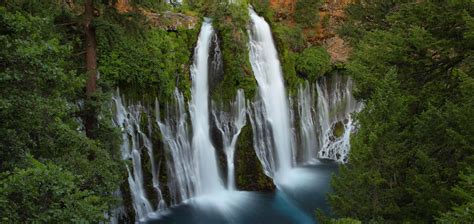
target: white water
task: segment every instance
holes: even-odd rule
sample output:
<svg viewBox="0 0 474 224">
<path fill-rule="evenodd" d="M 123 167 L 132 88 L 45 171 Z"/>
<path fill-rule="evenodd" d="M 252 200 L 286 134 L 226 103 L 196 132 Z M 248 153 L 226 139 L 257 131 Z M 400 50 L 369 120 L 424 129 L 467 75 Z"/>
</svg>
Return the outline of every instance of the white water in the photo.
<svg viewBox="0 0 474 224">
<path fill-rule="evenodd" d="M 191 67 L 192 89 L 192 97 L 189 108 L 192 126 L 192 133 L 188 126 L 188 115 L 185 109 L 184 96 L 176 90 L 175 95 L 176 102 L 175 107 L 168 110 L 168 116 L 163 122 L 160 118 L 159 103 L 155 102 L 156 121 L 161 132 L 167 153 L 168 186 L 171 198 L 171 204 L 177 204 L 193 197 L 208 194 L 212 195 L 225 189 L 219 174 L 215 150 L 211 142 L 209 133 L 208 68 L 209 51 L 211 38 L 214 34 L 210 21 L 206 19 L 202 26 L 194 55 L 194 61 Z M 158 178 L 157 166 L 153 153 L 153 146 L 151 140 L 152 131 L 151 118 L 147 109 L 139 103 L 126 107 L 124 101 L 118 92 L 113 98 L 115 105 L 115 125 L 121 128 L 123 143 L 120 148 L 123 160 L 132 160 L 131 168 L 127 166 L 129 176 L 128 180 L 132 197 L 133 206 L 136 212 L 137 220 L 142 221 L 154 216 L 154 209 L 149 201 L 145 190 L 142 166 L 142 154 L 147 153 L 151 164 L 152 183 L 158 198 L 157 210 L 162 210 L 166 208 L 166 204 L 163 199 Z M 245 123 L 240 114 L 245 114 L 243 92 L 238 94 L 236 105 L 239 117 L 235 123 L 239 129 L 228 146 L 235 149 L 235 143 L 241 128 Z M 145 130 L 141 127 L 142 115 L 146 115 L 147 126 Z"/>
<path fill-rule="evenodd" d="M 169 156 L 167 160 L 168 173 L 169 179 L 168 184 L 171 197 L 171 204 L 176 204 L 195 196 L 195 184 L 197 180 L 197 176 L 189 134 L 188 119 L 188 115 L 185 109 L 184 98 L 182 94 L 175 90 L 175 96 L 176 102 L 173 111 L 168 110 L 168 116 L 165 121 L 161 121 L 159 111 L 158 102 L 155 103 L 156 107 L 156 121 L 162 134 L 162 138 Z"/>
<path fill-rule="evenodd" d="M 351 78 L 339 75 L 335 75 L 330 78 L 323 77 L 317 84 L 318 102 L 317 106 L 318 126 L 319 152 L 318 154 L 320 158 L 324 158 L 336 160 L 346 163 L 350 147 L 350 134 L 355 131 L 355 126 L 351 113 L 360 111 L 362 109 L 363 105 L 355 100 L 352 94 L 353 82 Z M 342 136 L 337 136 L 333 133 L 338 124 L 343 131 Z"/>
<path fill-rule="evenodd" d="M 258 137 L 273 138 L 262 140 L 257 138 L 258 143 L 256 149 L 258 155 L 262 155 L 273 161 L 263 165 L 270 169 L 267 173 L 276 175 L 281 172 L 285 172 L 292 168 L 291 134 L 290 115 L 288 101 L 284 85 L 282 72 L 280 64 L 270 28 L 264 19 L 256 14 L 250 7 L 249 10 L 251 22 L 251 27 L 249 32 L 250 38 L 250 60 L 254 75 L 258 83 L 260 96 L 263 104 L 254 104 L 254 115 L 260 118 L 255 118 L 254 122 L 260 123 L 253 129 L 264 128 L 263 133 L 257 133 Z M 272 140 L 274 143 L 275 152 L 269 147 Z M 255 113 L 257 112 L 262 113 L 265 121 Z M 263 105 L 265 108 L 255 108 Z"/>
<path fill-rule="evenodd" d="M 222 136 L 223 141 L 224 151 L 226 155 L 227 165 L 227 188 L 230 190 L 236 190 L 235 178 L 234 155 L 237 141 L 242 129 L 246 123 L 246 113 L 245 96 L 243 90 L 239 89 L 236 96 L 235 102 L 231 102 L 231 113 L 225 113 L 222 107 L 218 111 L 217 107 L 213 109 L 213 114 L 215 121 L 216 125 Z"/>
<path fill-rule="evenodd" d="M 247 102 L 248 106 L 248 112 L 252 128 L 253 136 L 253 146 L 257 156 L 262 165 L 264 173 L 268 176 L 273 178 L 275 169 L 275 156 L 273 140 L 270 124 L 269 125 L 265 118 L 266 111 L 262 101 L 258 100 L 255 102 Z"/>
<path fill-rule="evenodd" d="M 210 138 L 208 87 L 208 76 L 210 72 L 209 63 L 214 66 L 215 60 L 209 60 L 209 50 L 214 32 L 209 20 L 205 20 L 201 29 L 194 56 L 194 62 L 191 67 L 192 85 L 192 98 L 189 104 L 189 111 L 192 127 L 188 125 L 188 114 L 186 110 L 183 95 L 176 90 L 174 107 L 169 107 L 164 121 L 160 120 L 160 116 L 158 103 L 156 103 L 156 121 L 160 129 L 168 155 L 167 161 L 169 188 L 173 205 L 194 197 L 209 194 L 213 194 L 226 189 L 235 190 L 234 155 L 237 140 L 242 128 L 246 122 L 245 96 L 242 90 L 238 91 L 236 101 L 231 103 L 231 109 L 230 113 L 222 111 L 224 108 L 214 108 L 212 112 L 216 125 L 223 137 L 224 152 L 227 156 L 228 176 L 227 186 L 224 185 L 219 174 L 215 150 Z"/>
<path fill-rule="evenodd" d="M 322 158 L 336 160 L 342 162 L 347 162 L 348 155 L 350 147 L 350 136 L 355 130 L 356 125 L 353 121 L 352 113 L 357 112 L 362 108 L 362 104 L 357 102 L 352 95 L 352 79 L 346 76 L 336 75 L 329 77 L 322 77 L 314 86 L 306 83 L 298 88 L 297 107 L 299 123 L 298 136 L 298 151 L 297 155 L 299 164 L 312 164 L 316 163 L 318 158 Z"/>
<path fill-rule="evenodd" d="M 194 55 L 194 61 L 191 67 L 192 89 L 192 98 L 189 106 L 192 124 L 193 135 L 192 146 L 195 156 L 195 165 L 197 165 L 197 175 L 199 179 L 196 183 L 196 189 L 199 194 L 203 194 L 214 193 L 218 191 L 224 190 L 224 186 L 220 177 L 218 169 L 215 150 L 210 140 L 208 90 L 208 67 L 209 50 L 212 36 L 214 33 L 211 22 L 206 19 L 202 25 Z"/>
<path fill-rule="evenodd" d="M 217 128 L 222 135 L 224 152 L 227 160 L 227 183 L 224 185 L 220 176 L 215 149 L 211 142 L 209 118 L 209 48 L 214 31 L 208 19 L 203 23 L 195 51 L 193 64 L 191 68 L 192 84 L 192 94 L 188 115 L 183 95 L 176 89 L 175 94 L 176 103 L 168 105 L 164 120 L 160 118 L 159 103 L 155 103 L 156 121 L 161 132 L 166 152 L 167 178 L 171 201 L 169 205 L 174 205 L 195 197 L 212 199 L 212 203 L 225 204 L 229 203 L 229 198 L 222 198 L 225 189 L 236 190 L 235 178 L 234 157 L 238 137 L 246 122 L 247 112 L 252 125 L 254 148 L 267 176 L 279 178 L 275 182 L 284 187 L 292 182 L 290 169 L 299 164 L 315 163 L 318 158 L 326 158 L 346 162 L 349 149 L 350 134 L 354 131 L 355 127 L 351 113 L 360 109 L 362 105 L 355 101 L 351 94 L 352 88 L 352 79 L 336 75 L 330 78 L 322 78 L 314 87 L 306 83 L 299 88 L 297 98 L 287 98 L 280 65 L 270 29 L 267 23 L 250 9 L 252 24 L 250 31 L 250 58 L 255 77 L 259 86 L 259 92 L 255 102 L 245 104 L 244 92 L 239 90 L 230 110 L 213 106 L 212 114 Z M 113 99 L 116 107 L 115 124 L 122 129 L 123 142 L 121 149 L 123 160 L 132 160 L 131 167 L 126 166 L 129 174 L 128 180 L 132 195 L 133 205 L 139 221 L 153 216 L 153 207 L 160 211 L 166 208 L 166 204 L 163 200 L 158 180 L 159 174 L 153 153 L 151 119 L 145 108 L 139 104 L 127 107 L 118 93 Z M 151 165 L 152 182 L 158 198 L 158 205 L 152 206 L 147 197 L 144 185 L 141 157 L 146 151 Z M 342 125 L 342 136 L 334 136 L 336 124 Z M 145 120 L 149 122 L 145 130 L 139 123 Z"/>
<path fill-rule="evenodd" d="M 144 221 L 153 210 L 152 204 L 148 201 L 144 188 L 144 184 L 141 157 L 143 148 L 145 149 L 150 159 L 152 170 L 153 186 L 158 196 L 158 208 L 164 209 L 167 206 L 162 198 L 154 161 L 152 145 L 149 136 L 144 133 L 141 126 L 140 127 L 141 116 L 144 112 L 143 107 L 139 104 L 126 107 L 124 101 L 117 90 L 117 92 L 113 98 L 115 105 L 116 112 L 115 115 L 115 125 L 121 129 L 123 142 L 121 148 L 122 159 L 132 161 L 132 169 L 127 165 L 128 176 L 128 181 L 132 195 L 133 206 L 136 212 L 137 219 Z M 150 125 L 148 128 L 149 133 L 151 132 Z M 151 122 L 149 118 L 147 122 Z"/>
<path fill-rule="evenodd" d="M 314 119 L 314 107 L 315 103 L 314 98 L 314 92 L 308 82 L 304 82 L 306 83 L 298 88 L 298 96 L 297 100 L 298 108 L 297 107 L 299 118 L 299 126 L 300 130 L 299 135 L 301 145 L 301 149 L 303 152 L 300 161 L 304 163 L 308 163 L 314 162 L 317 156 L 318 148 L 315 148 L 318 146 L 316 130 L 316 123 Z"/>
</svg>

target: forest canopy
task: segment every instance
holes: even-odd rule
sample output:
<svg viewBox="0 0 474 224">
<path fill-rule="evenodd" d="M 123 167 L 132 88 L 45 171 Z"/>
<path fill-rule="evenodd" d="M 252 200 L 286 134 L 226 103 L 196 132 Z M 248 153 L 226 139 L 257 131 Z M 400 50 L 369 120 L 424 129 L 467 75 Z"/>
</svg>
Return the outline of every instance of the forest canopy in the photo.
<svg viewBox="0 0 474 224">
<path fill-rule="evenodd" d="M 468 223 L 473 222 L 474 208 L 472 185 L 472 166 L 474 162 L 474 117 L 474 62 L 473 58 L 474 42 L 474 5 L 472 1 L 369 1 L 364 4 L 354 4 L 347 7 L 348 20 L 341 28 L 340 32 L 355 45 L 347 70 L 357 82 L 356 94 L 365 104 L 365 108 L 357 117 L 360 128 L 351 141 L 350 161 L 333 180 L 334 193 L 330 195 L 330 201 L 336 214 L 354 218 L 367 222 L 421 222 Z"/>
</svg>

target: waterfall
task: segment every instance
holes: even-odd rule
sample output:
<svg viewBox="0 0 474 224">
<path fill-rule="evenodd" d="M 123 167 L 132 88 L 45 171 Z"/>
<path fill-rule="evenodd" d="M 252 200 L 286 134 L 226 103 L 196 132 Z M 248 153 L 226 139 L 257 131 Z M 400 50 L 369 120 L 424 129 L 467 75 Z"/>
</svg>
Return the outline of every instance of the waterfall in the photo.
<svg viewBox="0 0 474 224">
<path fill-rule="evenodd" d="M 208 76 L 216 74 L 221 70 L 222 65 L 219 61 L 220 57 L 220 50 L 210 20 L 206 19 L 204 20 L 194 53 L 194 59 L 193 64 L 190 69 L 192 81 L 192 98 L 189 104 L 189 114 L 191 118 L 191 129 L 189 126 L 189 119 L 186 109 L 183 95 L 176 89 L 174 94 L 175 102 L 172 106 L 168 105 L 168 113 L 164 121 L 160 120 L 159 105 L 156 101 L 156 121 L 160 130 L 168 155 L 167 159 L 168 175 L 168 185 L 171 196 L 172 204 L 176 204 L 196 196 L 223 190 L 224 186 L 219 175 L 215 150 L 210 138 L 209 128 Z M 212 41 L 214 42 L 215 48 L 210 52 Z M 213 58 L 208 57 L 213 52 Z"/>
<path fill-rule="evenodd" d="M 318 154 L 320 158 L 326 158 L 336 160 L 343 162 L 347 162 L 347 157 L 350 146 L 350 134 L 355 131 L 356 126 L 353 121 L 352 113 L 360 111 L 363 107 L 362 103 L 356 101 L 352 94 L 353 83 L 352 79 L 346 76 L 335 75 L 330 78 L 324 77 L 318 81 L 316 88 L 318 94 L 317 113 L 319 126 L 318 127 L 318 132 L 319 146 L 320 150 Z"/>
<path fill-rule="evenodd" d="M 241 130 L 246 123 L 246 113 L 245 96 L 243 90 L 239 89 L 236 96 L 235 102 L 231 103 L 231 113 L 225 113 L 222 107 L 218 111 L 217 107 L 213 109 L 213 114 L 215 121 L 216 125 L 222 136 L 225 155 L 226 154 L 228 175 L 227 176 L 227 188 L 230 190 L 235 190 L 236 188 L 235 182 L 234 165 L 234 156 L 237 140 L 240 134 Z"/>
<path fill-rule="evenodd" d="M 199 181 L 196 182 L 196 189 L 199 194 L 204 194 L 219 191 L 224 189 L 224 187 L 218 171 L 217 161 L 214 147 L 211 142 L 210 137 L 209 119 L 208 86 L 208 72 L 209 68 L 208 61 L 210 44 L 214 31 L 210 20 L 206 19 L 202 25 L 194 55 L 194 61 L 191 67 L 192 87 L 192 97 L 190 105 L 189 104 L 193 132 L 192 147 L 194 151 Z"/>
<path fill-rule="evenodd" d="M 162 122 L 160 118 L 158 102 L 155 103 L 156 107 L 156 121 L 161 132 L 163 141 L 168 154 L 167 163 L 169 180 L 168 184 L 172 202 L 170 204 L 175 204 L 188 199 L 195 195 L 195 184 L 197 180 L 197 176 L 189 134 L 188 119 L 188 115 L 185 109 L 184 96 L 176 90 L 174 95 L 176 100 L 173 108 L 168 110 L 168 117 Z"/>
<path fill-rule="evenodd" d="M 320 78 L 314 86 L 307 82 L 299 86 L 297 98 L 289 98 L 286 93 L 281 67 L 269 25 L 250 8 L 251 23 L 249 31 L 250 40 L 249 45 L 251 66 L 259 88 L 254 101 L 246 101 L 243 90 L 238 90 L 235 100 L 229 104 L 209 104 L 209 80 L 215 78 L 217 83 L 223 71 L 222 57 L 218 41 L 209 19 L 204 19 L 194 53 L 193 63 L 190 68 L 192 83 L 190 103 L 186 104 L 184 96 L 176 89 L 174 93 L 174 101 L 166 104 L 164 113 L 160 113 L 160 103 L 155 102 L 155 121 L 161 134 L 164 145 L 167 173 L 167 186 L 169 190 L 170 205 L 175 205 L 197 196 L 218 203 L 229 198 L 222 199 L 221 191 L 236 189 L 235 179 L 234 156 L 238 138 L 249 116 L 253 134 L 253 147 L 266 175 L 275 179 L 275 183 L 287 183 L 291 178 L 282 179 L 294 166 L 316 162 L 319 157 L 346 162 L 350 144 L 350 135 L 357 128 L 351 113 L 359 111 L 363 106 L 352 97 L 352 79 L 346 76 L 336 75 Z M 153 131 L 151 110 L 140 103 L 126 105 L 125 101 L 118 92 L 113 97 L 115 117 L 114 124 L 121 129 L 123 142 L 120 148 L 122 159 L 132 161 L 126 165 L 133 206 L 138 220 L 143 221 L 150 217 L 154 210 L 163 210 L 167 206 L 163 198 L 158 172 L 160 164 L 156 164 L 152 141 Z M 225 185 L 220 176 L 216 150 L 211 140 L 210 127 L 211 118 L 222 138 L 223 148 L 227 162 L 227 182 Z M 150 167 L 152 185 L 157 197 L 157 205 L 152 205 L 147 195 L 151 187 L 145 188 L 144 177 L 142 167 Z M 149 156 L 150 166 L 142 166 L 142 156 Z M 237 193 L 232 190 L 225 193 Z"/>
<path fill-rule="evenodd" d="M 166 0 L 165 2 L 169 4 L 172 4 L 174 6 L 182 5 L 183 3 L 183 1 L 181 0 Z"/>
<path fill-rule="evenodd" d="M 115 125 L 121 129 L 123 142 L 121 146 L 121 151 L 122 159 L 132 161 L 132 169 L 127 164 L 128 181 L 132 195 L 133 206 L 136 212 L 137 217 L 139 220 L 143 220 L 147 218 L 149 213 L 153 212 L 153 208 L 147 197 L 144 187 L 142 164 L 142 148 L 146 149 L 148 155 L 151 163 L 152 171 L 153 186 L 158 196 L 158 208 L 163 208 L 166 206 L 162 198 L 153 156 L 153 150 L 151 141 L 149 135 L 145 134 L 140 124 L 141 120 L 141 116 L 144 112 L 144 108 L 140 104 L 132 105 L 126 107 L 124 101 L 118 92 L 112 97 L 115 104 L 116 115 L 114 121 Z M 149 116 L 148 119 L 148 132 L 150 135 L 151 129 Z"/>
<path fill-rule="evenodd" d="M 269 25 L 250 8 L 249 11 L 252 24 L 249 32 L 250 38 L 250 58 L 253 71 L 259 87 L 259 96 L 255 102 L 249 104 L 249 115 L 254 136 L 254 148 L 266 174 L 272 178 L 278 172 L 287 170 L 297 164 L 315 163 L 318 158 L 323 158 L 346 162 L 350 144 L 350 134 L 355 131 L 355 125 L 351 113 L 358 111 L 362 108 L 362 104 L 357 102 L 352 95 L 352 79 L 339 75 L 334 75 L 330 78 L 324 77 L 319 80 L 316 85 L 316 90 L 307 82 L 299 87 L 296 100 L 291 98 L 287 99 L 284 87 L 281 68 Z M 315 97 L 317 91 L 317 103 Z"/>
<path fill-rule="evenodd" d="M 315 102 L 313 96 L 314 96 L 314 92 L 307 81 L 299 87 L 298 92 L 297 101 L 298 105 L 297 109 L 299 117 L 299 139 L 301 144 L 300 148 L 302 152 L 299 161 L 305 163 L 309 163 L 317 158 L 317 147 L 318 145 L 316 131 L 316 123 L 314 119 L 315 116 L 313 115 Z"/>
<path fill-rule="evenodd" d="M 266 111 L 262 101 L 258 100 L 252 103 L 247 102 L 249 108 L 248 112 L 252 128 L 253 136 L 253 146 L 258 158 L 262 165 L 264 173 L 269 177 L 273 177 L 275 168 L 275 156 L 273 139 L 270 124 L 266 121 L 265 117 Z"/>
<path fill-rule="evenodd" d="M 269 160 L 268 164 L 261 162 L 271 170 L 266 172 L 272 174 L 276 174 L 287 171 L 292 167 L 291 134 L 289 105 L 284 85 L 282 72 L 276 48 L 273 40 L 271 31 L 269 26 L 263 18 L 259 16 L 250 8 L 249 10 L 251 21 L 251 27 L 249 31 L 250 39 L 250 59 L 254 75 L 258 83 L 260 96 L 262 104 L 258 103 L 253 105 L 254 109 L 253 115 L 256 116 L 253 123 L 260 122 L 261 127 L 255 127 L 254 131 L 263 131 L 263 133 L 253 133 L 259 137 L 272 138 L 263 140 L 259 139 L 256 148 L 257 154 L 265 156 Z M 275 152 L 272 152 L 271 142 L 274 142 Z M 264 120 L 255 112 L 263 113 Z M 264 106 L 264 108 L 255 108 Z M 257 130 L 261 128 L 266 130 Z"/>
<path fill-rule="evenodd" d="M 348 77 L 335 74 L 330 77 L 323 77 L 313 86 L 306 82 L 298 87 L 297 106 L 299 124 L 298 135 L 298 162 L 303 164 L 314 163 L 320 158 L 335 160 L 342 162 L 347 162 L 348 155 L 350 147 L 350 135 L 355 131 L 356 125 L 353 120 L 352 113 L 357 112 L 362 108 L 362 104 L 356 101 L 352 94 L 353 80 Z M 317 104 L 314 100 L 317 99 Z"/>
<path fill-rule="evenodd" d="M 192 126 L 192 133 L 189 127 L 189 121 L 183 95 L 176 89 L 174 95 L 176 103 L 168 107 L 166 118 L 161 120 L 158 100 L 155 103 L 155 120 L 161 133 L 166 152 L 166 162 L 168 173 L 168 186 L 171 200 L 171 204 L 177 204 L 192 197 L 205 194 L 211 194 L 225 189 L 219 174 L 215 150 L 211 142 L 209 130 L 209 104 L 208 96 L 209 50 L 214 31 L 210 22 L 207 18 L 203 23 L 195 51 L 193 63 L 191 67 L 192 89 L 191 88 L 192 97 L 189 106 L 189 113 Z M 147 108 L 138 103 L 127 107 L 118 92 L 112 97 L 115 104 L 115 125 L 122 130 L 122 138 L 121 153 L 123 160 L 132 160 L 132 166 L 127 168 L 129 176 L 128 180 L 132 196 L 133 206 L 136 212 L 138 220 L 143 221 L 150 217 L 154 209 L 148 199 L 144 185 L 142 165 L 142 156 L 145 152 L 149 157 L 153 185 L 158 197 L 157 211 L 166 207 L 160 187 L 158 171 L 154 157 L 151 136 L 153 132 L 151 122 L 152 118 L 149 113 Z M 238 135 L 245 122 L 245 105 L 243 92 L 239 91 L 236 101 L 233 106 L 235 113 L 231 115 L 236 117 L 232 124 L 231 132 L 227 132 L 225 127 L 231 124 L 222 124 L 221 129 L 225 135 L 232 133 L 231 140 L 226 146 L 226 152 L 229 158 L 229 164 L 233 165 L 233 154 Z M 146 128 L 141 127 L 143 120 L 148 122 Z M 229 187 L 235 188 L 235 182 L 231 181 Z M 215 114 L 222 114 L 216 110 Z M 233 174 L 233 169 L 229 172 Z"/>
</svg>

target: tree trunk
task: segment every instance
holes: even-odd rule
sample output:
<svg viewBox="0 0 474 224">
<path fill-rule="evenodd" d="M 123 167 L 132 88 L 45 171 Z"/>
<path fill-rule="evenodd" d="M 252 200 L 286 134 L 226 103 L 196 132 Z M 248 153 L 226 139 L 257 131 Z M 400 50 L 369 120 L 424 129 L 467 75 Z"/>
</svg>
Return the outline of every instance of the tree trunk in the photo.
<svg viewBox="0 0 474 224">
<path fill-rule="evenodd" d="M 93 0 L 85 0 L 84 26 L 85 35 L 86 53 L 86 73 L 88 77 L 86 85 L 86 92 L 87 100 L 93 100 L 91 99 L 97 88 L 96 84 L 97 80 L 97 54 L 96 50 L 97 46 L 95 29 L 93 26 L 92 22 L 94 18 L 94 5 Z M 87 110 L 85 118 L 85 128 L 87 137 L 93 137 L 91 132 L 94 127 L 96 123 L 95 110 Z"/>
</svg>

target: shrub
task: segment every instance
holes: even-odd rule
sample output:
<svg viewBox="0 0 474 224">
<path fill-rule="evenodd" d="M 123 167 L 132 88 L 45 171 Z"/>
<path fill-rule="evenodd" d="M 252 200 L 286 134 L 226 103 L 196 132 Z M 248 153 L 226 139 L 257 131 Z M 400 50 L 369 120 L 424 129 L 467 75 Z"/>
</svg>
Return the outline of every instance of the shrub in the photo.
<svg viewBox="0 0 474 224">
<path fill-rule="evenodd" d="M 22 223 L 37 222 L 41 223 L 94 222 L 104 221 L 103 212 L 107 210 L 106 202 L 103 202 L 100 197 L 94 196 L 91 192 L 84 190 L 80 190 L 76 184 L 77 179 L 72 173 L 68 172 L 53 164 L 43 164 L 31 158 L 31 166 L 25 169 L 16 169 L 11 173 L 4 173 L 0 174 L 0 209 L 2 217 L 2 222 L 11 223 Z"/>
<path fill-rule="evenodd" d="M 319 77 L 323 75 L 328 72 L 331 68 L 330 56 L 329 55 L 324 48 L 320 47 L 310 47 L 305 49 L 302 53 L 298 55 L 296 62 L 296 69 L 299 75 L 306 77 L 309 81 L 313 82 Z"/>
<path fill-rule="evenodd" d="M 294 12 L 295 21 L 300 25 L 305 28 L 308 27 L 313 27 L 319 20 L 319 8 L 321 4 L 321 0 L 297 0 L 295 8 L 295 14 Z"/>
</svg>

